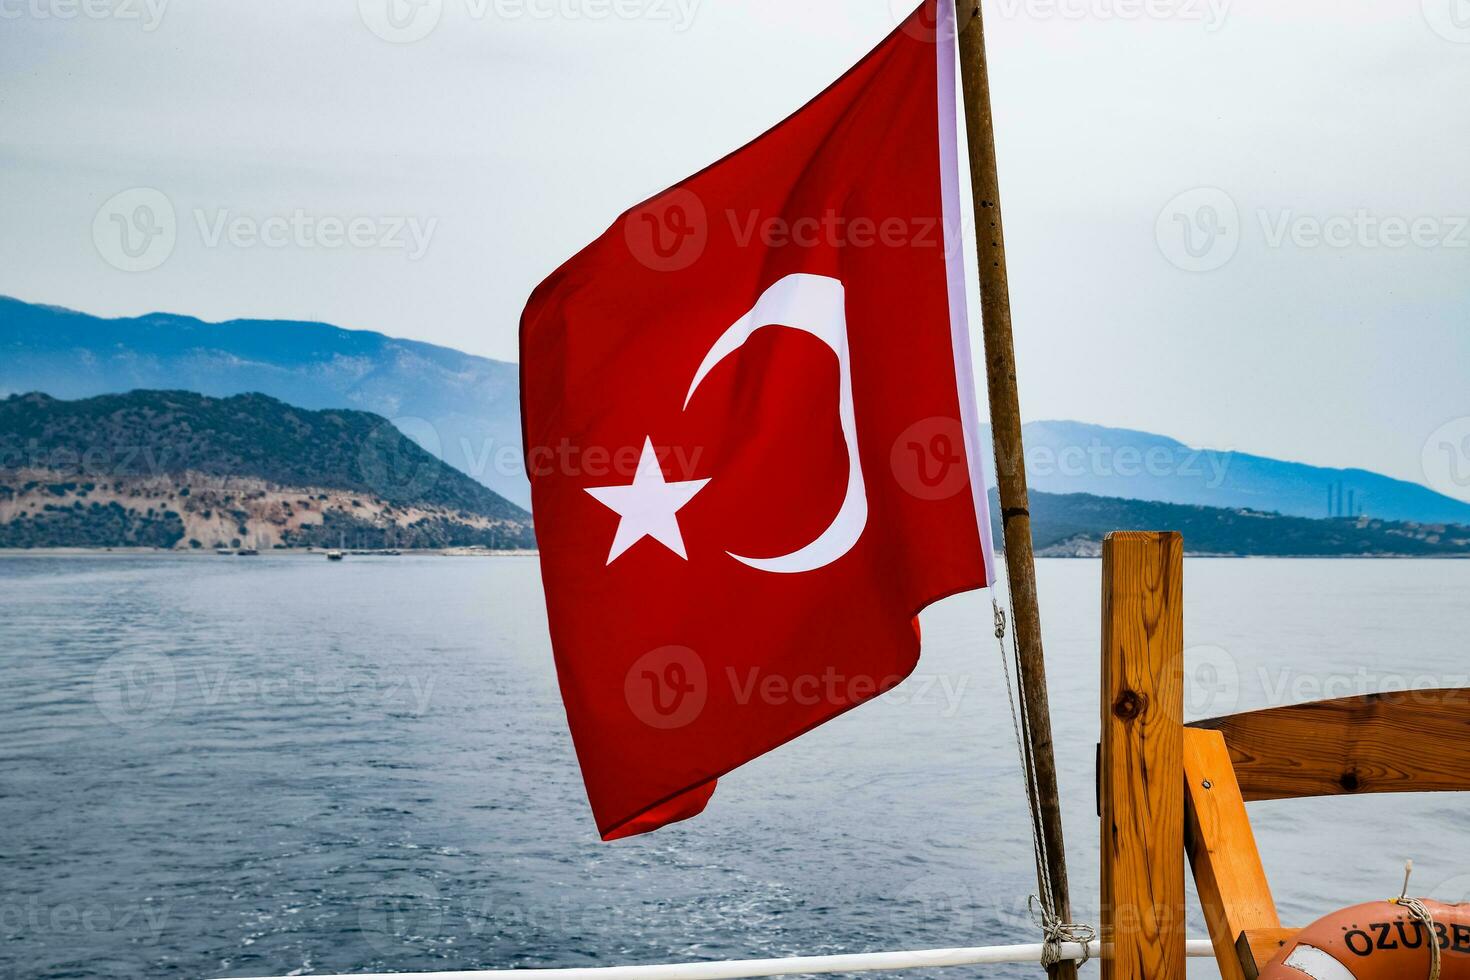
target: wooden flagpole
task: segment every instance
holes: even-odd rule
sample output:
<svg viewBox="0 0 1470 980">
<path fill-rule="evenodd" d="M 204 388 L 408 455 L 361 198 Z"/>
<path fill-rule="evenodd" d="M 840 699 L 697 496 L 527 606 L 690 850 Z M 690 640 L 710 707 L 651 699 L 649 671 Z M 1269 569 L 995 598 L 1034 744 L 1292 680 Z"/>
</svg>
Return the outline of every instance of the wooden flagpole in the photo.
<svg viewBox="0 0 1470 980">
<path fill-rule="evenodd" d="M 1070 922 L 1070 902 L 1040 624 L 1012 333 L 1012 324 L 983 22 L 979 0 L 955 0 L 957 25 L 963 26 L 958 39 L 975 220 L 985 358 L 1005 549 L 1005 559 L 1018 653 L 1022 706 L 1028 721 L 1029 746 L 1039 800 L 1039 829 L 1048 859 L 1047 876 L 1056 915 L 1063 922 Z M 1066 960 L 1049 968 L 1049 977 L 1076 980 L 1077 964 Z"/>
</svg>

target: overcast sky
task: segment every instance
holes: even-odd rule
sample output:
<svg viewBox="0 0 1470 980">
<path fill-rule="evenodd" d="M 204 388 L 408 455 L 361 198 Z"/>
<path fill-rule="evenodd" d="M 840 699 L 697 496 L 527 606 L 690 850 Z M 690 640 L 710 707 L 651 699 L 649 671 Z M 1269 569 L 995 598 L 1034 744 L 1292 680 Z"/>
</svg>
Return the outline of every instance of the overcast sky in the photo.
<svg viewBox="0 0 1470 980">
<path fill-rule="evenodd" d="M 0 293 L 111 316 L 166 310 L 216 320 L 242 316 L 317 319 L 515 360 L 517 317 L 530 289 L 625 208 L 746 141 L 812 96 L 891 30 L 906 0 L 490 0 L 236 0 L 0 0 Z M 1361 465 L 1470 496 L 1470 101 L 1470 1 L 1452 0 L 986 0 L 1024 414 L 1150 429 L 1213 448 L 1234 448 L 1329 465 Z M 356 245 L 336 245 L 330 223 L 290 229 L 271 246 L 223 230 L 238 217 L 248 226 L 297 215 L 358 222 Z M 114 212 L 164 224 L 172 207 L 174 237 L 136 255 L 121 249 Z"/>
</svg>

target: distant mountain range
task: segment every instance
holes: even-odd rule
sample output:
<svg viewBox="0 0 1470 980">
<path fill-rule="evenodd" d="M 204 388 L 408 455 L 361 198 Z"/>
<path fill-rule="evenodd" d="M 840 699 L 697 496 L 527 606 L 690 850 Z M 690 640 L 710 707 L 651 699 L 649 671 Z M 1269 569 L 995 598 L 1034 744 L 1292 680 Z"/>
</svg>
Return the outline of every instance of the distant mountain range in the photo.
<svg viewBox="0 0 1470 980">
<path fill-rule="evenodd" d="M 304 410 L 258 393 L 219 398 L 181 391 L 136 391 L 66 402 L 35 393 L 0 399 L 0 547 L 154 547 L 179 549 L 304 547 L 413 548 L 477 545 L 501 549 L 535 547 L 528 513 L 424 451 L 379 415 L 349 410 Z M 1190 553 L 1223 555 L 1460 557 L 1470 555 L 1470 528 L 1382 521 L 1365 517 L 1321 520 L 1258 512 L 1071 494 L 1032 494 L 1035 543 L 1041 556 L 1094 557 L 1109 529 L 1171 528 L 1181 530 Z"/>
<path fill-rule="evenodd" d="M 517 366 L 432 345 L 314 322 L 239 320 L 210 324 L 191 317 L 159 313 L 134 318 L 104 319 L 73 311 L 0 297 L 0 396 L 40 391 L 65 400 L 142 389 L 188 390 L 217 397 L 259 392 L 306 409 L 356 409 L 384 416 L 429 451 L 518 505 L 529 506 L 529 492 L 521 457 Z"/>
<path fill-rule="evenodd" d="M 516 504 L 527 507 L 530 495 L 522 464 L 517 366 L 432 345 L 318 323 L 244 320 L 213 324 L 167 313 L 112 320 L 0 297 L 0 396 L 39 390 L 60 398 L 80 398 L 141 388 L 182 389 L 220 397 L 256 391 L 306 409 L 357 409 L 383 415 L 424 448 Z M 1025 426 L 1028 478 L 1037 491 L 1256 511 L 1308 518 L 1367 516 L 1375 520 L 1424 524 L 1470 524 L 1470 505 L 1415 484 L 1359 469 L 1324 468 L 1243 453 L 1194 449 L 1166 436 L 1068 421 L 1042 421 Z"/>
<path fill-rule="evenodd" d="M 1034 544 L 1040 557 L 1092 557 L 1100 555 L 1103 537 L 1111 530 L 1176 530 L 1182 533 L 1187 553 L 1195 555 L 1299 557 L 1470 557 L 1470 526 L 1385 521 L 1369 518 L 1312 519 L 1251 510 L 1207 507 L 1075 494 L 1062 495 L 1037 492 L 1030 495 Z M 991 512 L 997 533 L 999 506 Z"/>
<path fill-rule="evenodd" d="M 34 393 L 0 400 L 0 547 L 83 547 L 252 548 L 295 547 L 413 548 L 478 545 L 498 549 L 535 547 L 530 514 L 422 450 L 381 417 L 358 411 L 300 409 L 260 394 L 217 398 L 181 391 L 137 391 L 71 401 Z"/>
<path fill-rule="evenodd" d="M 349 410 L 305 410 L 260 394 L 215 398 L 187 391 L 141 391 L 67 401 L 36 393 L 0 399 L 0 547 L 152 547 L 181 549 L 302 547 L 413 548 L 477 545 L 499 549 L 535 547 L 530 514 L 424 451 L 379 415 Z M 1190 553 L 1223 555 L 1460 557 L 1470 555 L 1470 527 L 1383 521 L 1365 517 L 1322 520 L 1251 511 L 1039 491 L 1032 494 L 1033 532 L 1039 555 L 1085 557 L 1100 554 L 1102 537 L 1111 529 L 1180 529 Z"/>
<path fill-rule="evenodd" d="M 1245 453 L 1194 449 L 1166 436 L 1068 421 L 1040 421 L 1024 427 L 1029 486 L 1050 493 L 1074 493 L 1216 507 L 1239 508 L 1313 518 L 1369 516 L 1376 519 L 1430 524 L 1445 523 L 1470 524 L 1470 504 L 1444 496 L 1423 486 L 1360 469 L 1334 469 L 1272 459 Z"/>
</svg>

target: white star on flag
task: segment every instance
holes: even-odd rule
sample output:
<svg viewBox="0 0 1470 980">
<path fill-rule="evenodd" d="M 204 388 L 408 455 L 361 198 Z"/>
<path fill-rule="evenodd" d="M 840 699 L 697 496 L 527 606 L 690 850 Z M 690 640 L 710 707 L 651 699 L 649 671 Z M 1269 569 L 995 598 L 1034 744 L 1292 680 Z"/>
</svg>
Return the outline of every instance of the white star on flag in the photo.
<svg viewBox="0 0 1470 980">
<path fill-rule="evenodd" d="M 650 437 L 646 437 L 632 485 L 585 487 L 585 491 L 621 517 L 607 561 L 609 565 L 634 544 L 645 537 L 651 537 L 687 561 L 687 554 L 676 514 L 685 505 L 710 481 L 706 479 L 668 482 L 664 476 Z"/>
</svg>

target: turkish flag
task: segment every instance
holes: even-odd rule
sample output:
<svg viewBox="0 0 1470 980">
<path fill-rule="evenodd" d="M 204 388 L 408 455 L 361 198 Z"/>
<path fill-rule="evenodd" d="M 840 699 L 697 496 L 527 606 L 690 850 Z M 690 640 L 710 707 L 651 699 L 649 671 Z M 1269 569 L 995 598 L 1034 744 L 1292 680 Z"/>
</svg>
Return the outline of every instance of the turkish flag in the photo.
<svg viewBox="0 0 1470 980">
<path fill-rule="evenodd" d="M 986 585 L 991 564 L 961 253 L 952 6 L 930 1 L 823 93 L 752 143 L 628 212 L 534 291 L 521 324 L 523 427 L 550 627 L 564 703 L 598 829 L 606 840 L 642 833 L 701 812 L 719 776 L 897 685 L 917 665 L 919 610 L 940 598 Z"/>
</svg>

